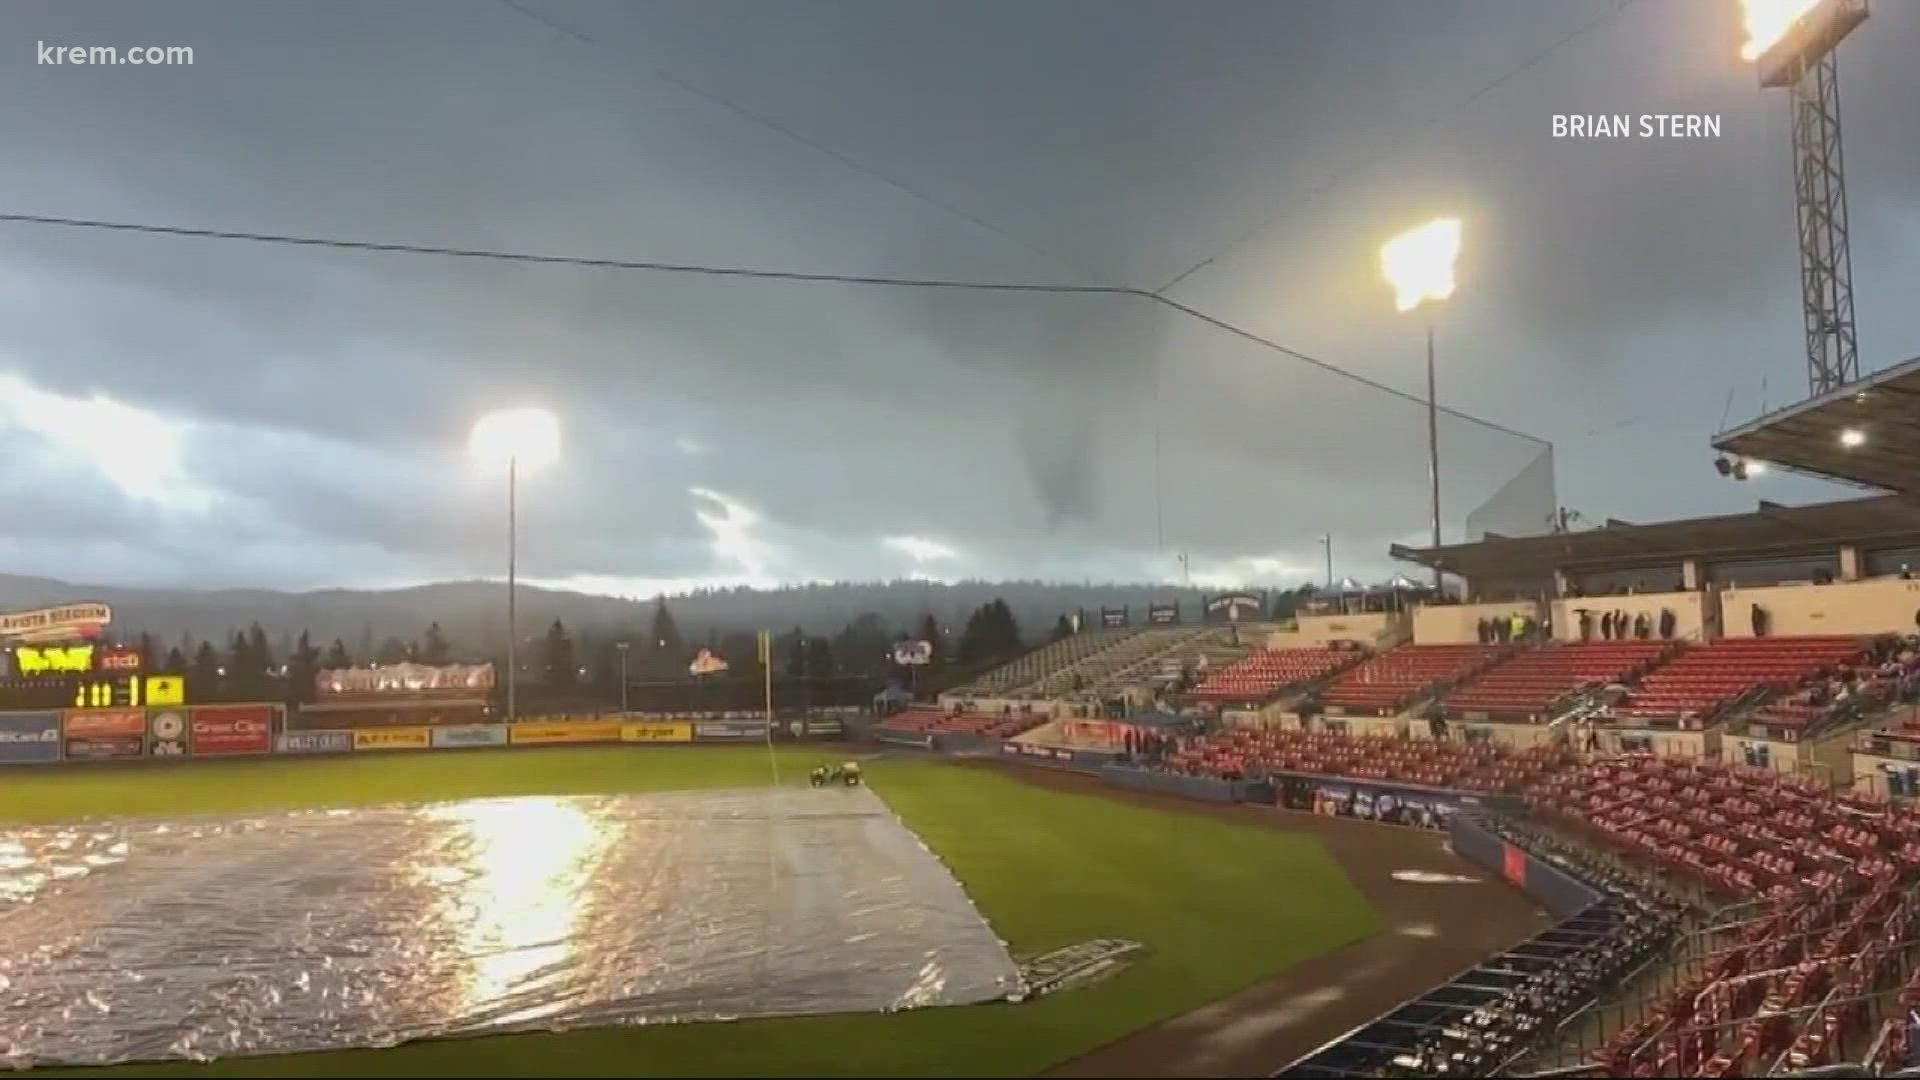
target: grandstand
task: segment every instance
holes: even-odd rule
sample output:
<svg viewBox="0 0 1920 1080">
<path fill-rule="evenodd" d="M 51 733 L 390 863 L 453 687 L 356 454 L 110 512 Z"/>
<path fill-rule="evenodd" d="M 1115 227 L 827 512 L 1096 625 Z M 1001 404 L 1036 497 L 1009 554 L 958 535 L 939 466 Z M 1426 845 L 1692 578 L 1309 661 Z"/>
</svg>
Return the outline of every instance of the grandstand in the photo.
<svg viewBox="0 0 1920 1080">
<path fill-rule="evenodd" d="M 1089 630 L 1074 634 L 1026 653 L 952 692 L 953 697 L 1019 698 L 1039 696 L 1030 691 L 1057 673 L 1069 669 L 1088 657 L 1121 644 L 1146 631 L 1136 628 Z"/>
<path fill-rule="evenodd" d="M 883 735 L 903 736 L 917 739 L 932 735 L 955 735 L 986 739 L 1011 739 L 1031 730 L 1048 719 L 1043 713 L 1009 712 L 994 714 L 915 708 L 889 716 L 877 729 Z"/>
<path fill-rule="evenodd" d="M 1038 648 L 949 693 L 941 699 L 949 704 L 978 699 L 1027 701 L 1061 699 L 1091 699 L 1157 683 L 1170 670 L 1195 667 L 1204 656 L 1207 665 L 1235 662 L 1270 633 L 1271 627 L 1248 624 L 1229 627 L 1217 625 L 1103 629 L 1079 633 Z"/>
<path fill-rule="evenodd" d="M 1334 679 L 1319 699 L 1330 714 L 1385 715 L 1399 712 L 1421 699 L 1429 697 L 1484 670 L 1508 654 L 1504 647 L 1457 644 L 1435 645 L 1408 644 L 1370 658 Z"/>
<path fill-rule="evenodd" d="M 1769 693 L 1784 693 L 1839 667 L 1864 661 L 1868 651 L 1862 639 L 1848 637 L 1728 638 L 1690 649 L 1671 662 L 1650 673 L 1636 690 L 1612 711 L 1631 720 L 1670 719 L 1694 725 L 1710 721 L 1737 704 L 1752 702 Z"/>
<path fill-rule="evenodd" d="M 1577 692 L 1635 679 L 1671 651 L 1672 643 L 1653 641 L 1625 641 L 1560 645 L 1524 651 L 1454 688 L 1440 700 L 1447 717 L 1509 720 L 1523 722 L 1537 721 L 1565 708 Z"/>
<path fill-rule="evenodd" d="M 1194 700 L 1220 703 L 1265 701 L 1285 691 L 1297 689 L 1325 678 L 1363 659 L 1365 654 L 1354 649 L 1293 648 L 1254 650 L 1244 658 L 1223 668 L 1210 668 L 1205 678 L 1189 693 Z"/>
</svg>

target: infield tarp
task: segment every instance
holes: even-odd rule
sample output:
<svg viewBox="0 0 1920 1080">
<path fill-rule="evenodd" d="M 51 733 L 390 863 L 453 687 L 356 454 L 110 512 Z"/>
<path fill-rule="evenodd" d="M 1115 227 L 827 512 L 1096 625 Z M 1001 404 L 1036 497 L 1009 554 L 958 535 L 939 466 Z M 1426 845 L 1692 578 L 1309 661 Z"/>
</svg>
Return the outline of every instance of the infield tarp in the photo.
<svg viewBox="0 0 1920 1080">
<path fill-rule="evenodd" d="M 15 1067 L 378 1046 L 438 1035 L 911 1008 L 999 999 L 1019 988 L 1016 965 L 951 875 L 867 788 L 686 792 L 614 797 L 493 799 L 432 805 L 68 827 L 25 827 L 0 833 L 0 1062 Z"/>
</svg>

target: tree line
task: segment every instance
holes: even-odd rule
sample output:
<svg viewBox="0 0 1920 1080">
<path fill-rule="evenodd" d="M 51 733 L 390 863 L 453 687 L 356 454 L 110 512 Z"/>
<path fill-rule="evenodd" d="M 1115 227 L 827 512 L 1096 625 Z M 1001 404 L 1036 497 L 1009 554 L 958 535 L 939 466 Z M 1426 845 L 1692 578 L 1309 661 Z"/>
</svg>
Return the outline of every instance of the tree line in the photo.
<svg viewBox="0 0 1920 1080">
<path fill-rule="evenodd" d="M 411 662 L 438 665 L 459 661 L 504 663 L 505 657 L 464 654 L 435 620 L 415 639 L 390 636 L 376 645 L 364 640 L 356 651 L 339 637 L 322 647 L 306 631 L 273 644 L 259 622 L 229 633 L 225 641 L 197 640 L 185 633 L 171 646 L 145 631 L 133 642 L 145 671 L 185 675 L 199 697 L 309 699 L 319 670 Z M 797 625 L 771 639 L 774 670 L 791 679 L 853 678 L 907 681 L 896 659 L 896 646 L 905 641 L 926 641 L 931 652 L 925 671 L 934 674 L 955 665 L 973 669 L 1011 659 L 1029 647 L 1007 602 L 997 597 L 972 611 L 956 635 L 929 612 L 910 629 L 893 627 L 877 613 L 862 613 L 832 634 L 817 634 Z M 597 687 L 617 692 L 622 675 L 630 682 L 665 682 L 690 678 L 690 664 L 702 649 L 724 660 L 733 671 L 758 671 L 758 635 L 746 631 L 710 629 L 703 637 L 684 635 L 664 598 L 657 600 L 648 624 L 627 633 L 603 630 L 582 639 L 556 618 L 539 638 L 528 639 L 517 657 L 522 678 L 558 689 Z M 1054 641 L 1073 632 L 1073 623 L 1063 613 L 1050 635 Z"/>
</svg>

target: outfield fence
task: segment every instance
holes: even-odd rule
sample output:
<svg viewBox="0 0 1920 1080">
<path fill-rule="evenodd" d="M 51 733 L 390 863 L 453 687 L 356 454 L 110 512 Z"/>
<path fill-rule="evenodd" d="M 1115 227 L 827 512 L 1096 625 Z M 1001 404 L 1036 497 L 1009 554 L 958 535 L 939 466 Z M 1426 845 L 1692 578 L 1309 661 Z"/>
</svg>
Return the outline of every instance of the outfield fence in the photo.
<svg viewBox="0 0 1920 1080">
<path fill-rule="evenodd" d="M 839 718 L 781 718 L 771 730 L 764 719 L 618 714 L 548 717 L 517 722 L 295 729 L 288 724 L 288 707 L 277 703 L 244 703 L 186 707 L 48 710 L 0 712 L 0 766 L 177 760 L 279 755 L 317 755 L 562 745 L 656 745 L 749 743 L 840 740 L 847 730 Z"/>
</svg>

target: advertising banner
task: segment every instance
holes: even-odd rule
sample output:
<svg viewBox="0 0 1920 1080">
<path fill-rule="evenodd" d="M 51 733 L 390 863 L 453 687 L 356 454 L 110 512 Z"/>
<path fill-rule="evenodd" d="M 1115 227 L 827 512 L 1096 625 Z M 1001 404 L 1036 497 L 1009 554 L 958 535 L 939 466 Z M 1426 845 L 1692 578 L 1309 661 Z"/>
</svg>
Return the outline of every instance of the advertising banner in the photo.
<svg viewBox="0 0 1920 1080">
<path fill-rule="evenodd" d="M 70 711 L 63 717 L 64 753 L 68 760 L 104 760 L 138 758 L 145 754 L 147 723 L 144 711 L 136 709 Z"/>
<path fill-rule="evenodd" d="M 1404 825 L 1433 830 L 1444 830 L 1465 799 L 1444 794 L 1292 776 L 1274 778 L 1280 807 L 1330 816 L 1349 817 L 1386 824 Z"/>
<path fill-rule="evenodd" d="M 510 742 L 515 745 L 586 743 L 622 741 L 622 725 L 617 722 L 525 722 L 510 725 Z"/>
<path fill-rule="evenodd" d="M 318 730 L 314 731 L 290 732 L 281 734 L 276 741 L 276 752 L 290 754 L 312 754 L 345 753 L 355 749 L 355 732 L 348 730 Z"/>
<path fill-rule="evenodd" d="M 15 713 L 0 713 L 0 763 L 30 763 L 59 761 L 61 756 L 61 716 L 55 712 L 19 712 Z"/>
<path fill-rule="evenodd" d="M 503 724 L 475 724 L 436 727 L 431 730 L 431 745 L 435 748 L 452 748 L 509 745 L 507 726 Z"/>
<path fill-rule="evenodd" d="M 423 749 L 431 747 L 430 729 L 426 727 L 409 726 L 405 727 L 359 728 L 352 731 L 352 747 L 355 751 L 368 750 L 390 750 Z"/>
<path fill-rule="evenodd" d="M 187 720 L 184 711 L 177 709 L 154 709 L 148 713 L 148 742 L 150 755 L 156 757 L 178 757 L 187 754 Z"/>
<path fill-rule="evenodd" d="M 316 696 L 327 699 L 355 695 L 399 693 L 449 695 L 485 695 L 495 686 L 495 673 L 491 663 L 467 665 L 462 664 L 434 665 L 399 663 L 365 668 L 325 669 L 315 673 Z"/>
<path fill-rule="evenodd" d="M 924 640 L 903 640 L 894 645 L 892 656 L 893 661 L 896 665 L 909 666 L 918 666 L 930 664 L 932 659 L 933 647 L 931 642 Z"/>
<path fill-rule="evenodd" d="M 693 726 L 687 723 L 641 723 L 629 722 L 621 725 L 619 735 L 621 742 L 682 743 L 693 741 Z"/>
<path fill-rule="evenodd" d="M 764 738 L 766 730 L 765 722 L 725 721 L 697 723 L 694 727 L 695 738 L 703 741 L 710 740 L 739 740 Z"/>
<path fill-rule="evenodd" d="M 1179 603 L 1175 602 L 1171 604 L 1149 604 L 1148 619 L 1150 624 L 1157 625 L 1170 625 L 1180 623 Z"/>
<path fill-rule="evenodd" d="M 1206 599 L 1204 606 L 1204 615 L 1207 620 L 1235 622 L 1260 619 L 1266 607 L 1266 595 L 1262 592 L 1243 592 L 1217 595 Z"/>
<path fill-rule="evenodd" d="M 14 649 L 14 665 L 20 675 L 89 673 L 95 669 L 95 647 L 91 643 L 78 645 L 46 646 L 21 645 Z"/>
<path fill-rule="evenodd" d="M 1101 607 L 1101 625 L 1105 628 L 1120 628 L 1128 625 L 1128 609 L 1124 606 L 1117 608 Z"/>
<path fill-rule="evenodd" d="M 267 753 L 271 751 L 273 708 L 268 705 L 200 706 L 189 711 L 188 718 L 189 745 L 193 756 L 225 756 Z"/>
<path fill-rule="evenodd" d="M 1525 890 L 1527 885 L 1529 859 L 1526 852 L 1511 844 L 1505 844 L 1502 849 L 1503 859 L 1503 875 L 1510 884 Z"/>
<path fill-rule="evenodd" d="M 0 638 L 11 638 L 27 641 L 57 641 L 69 638 L 97 634 L 99 628 L 111 622 L 111 609 L 103 603 L 74 603 L 55 607 L 0 613 Z"/>
</svg>

